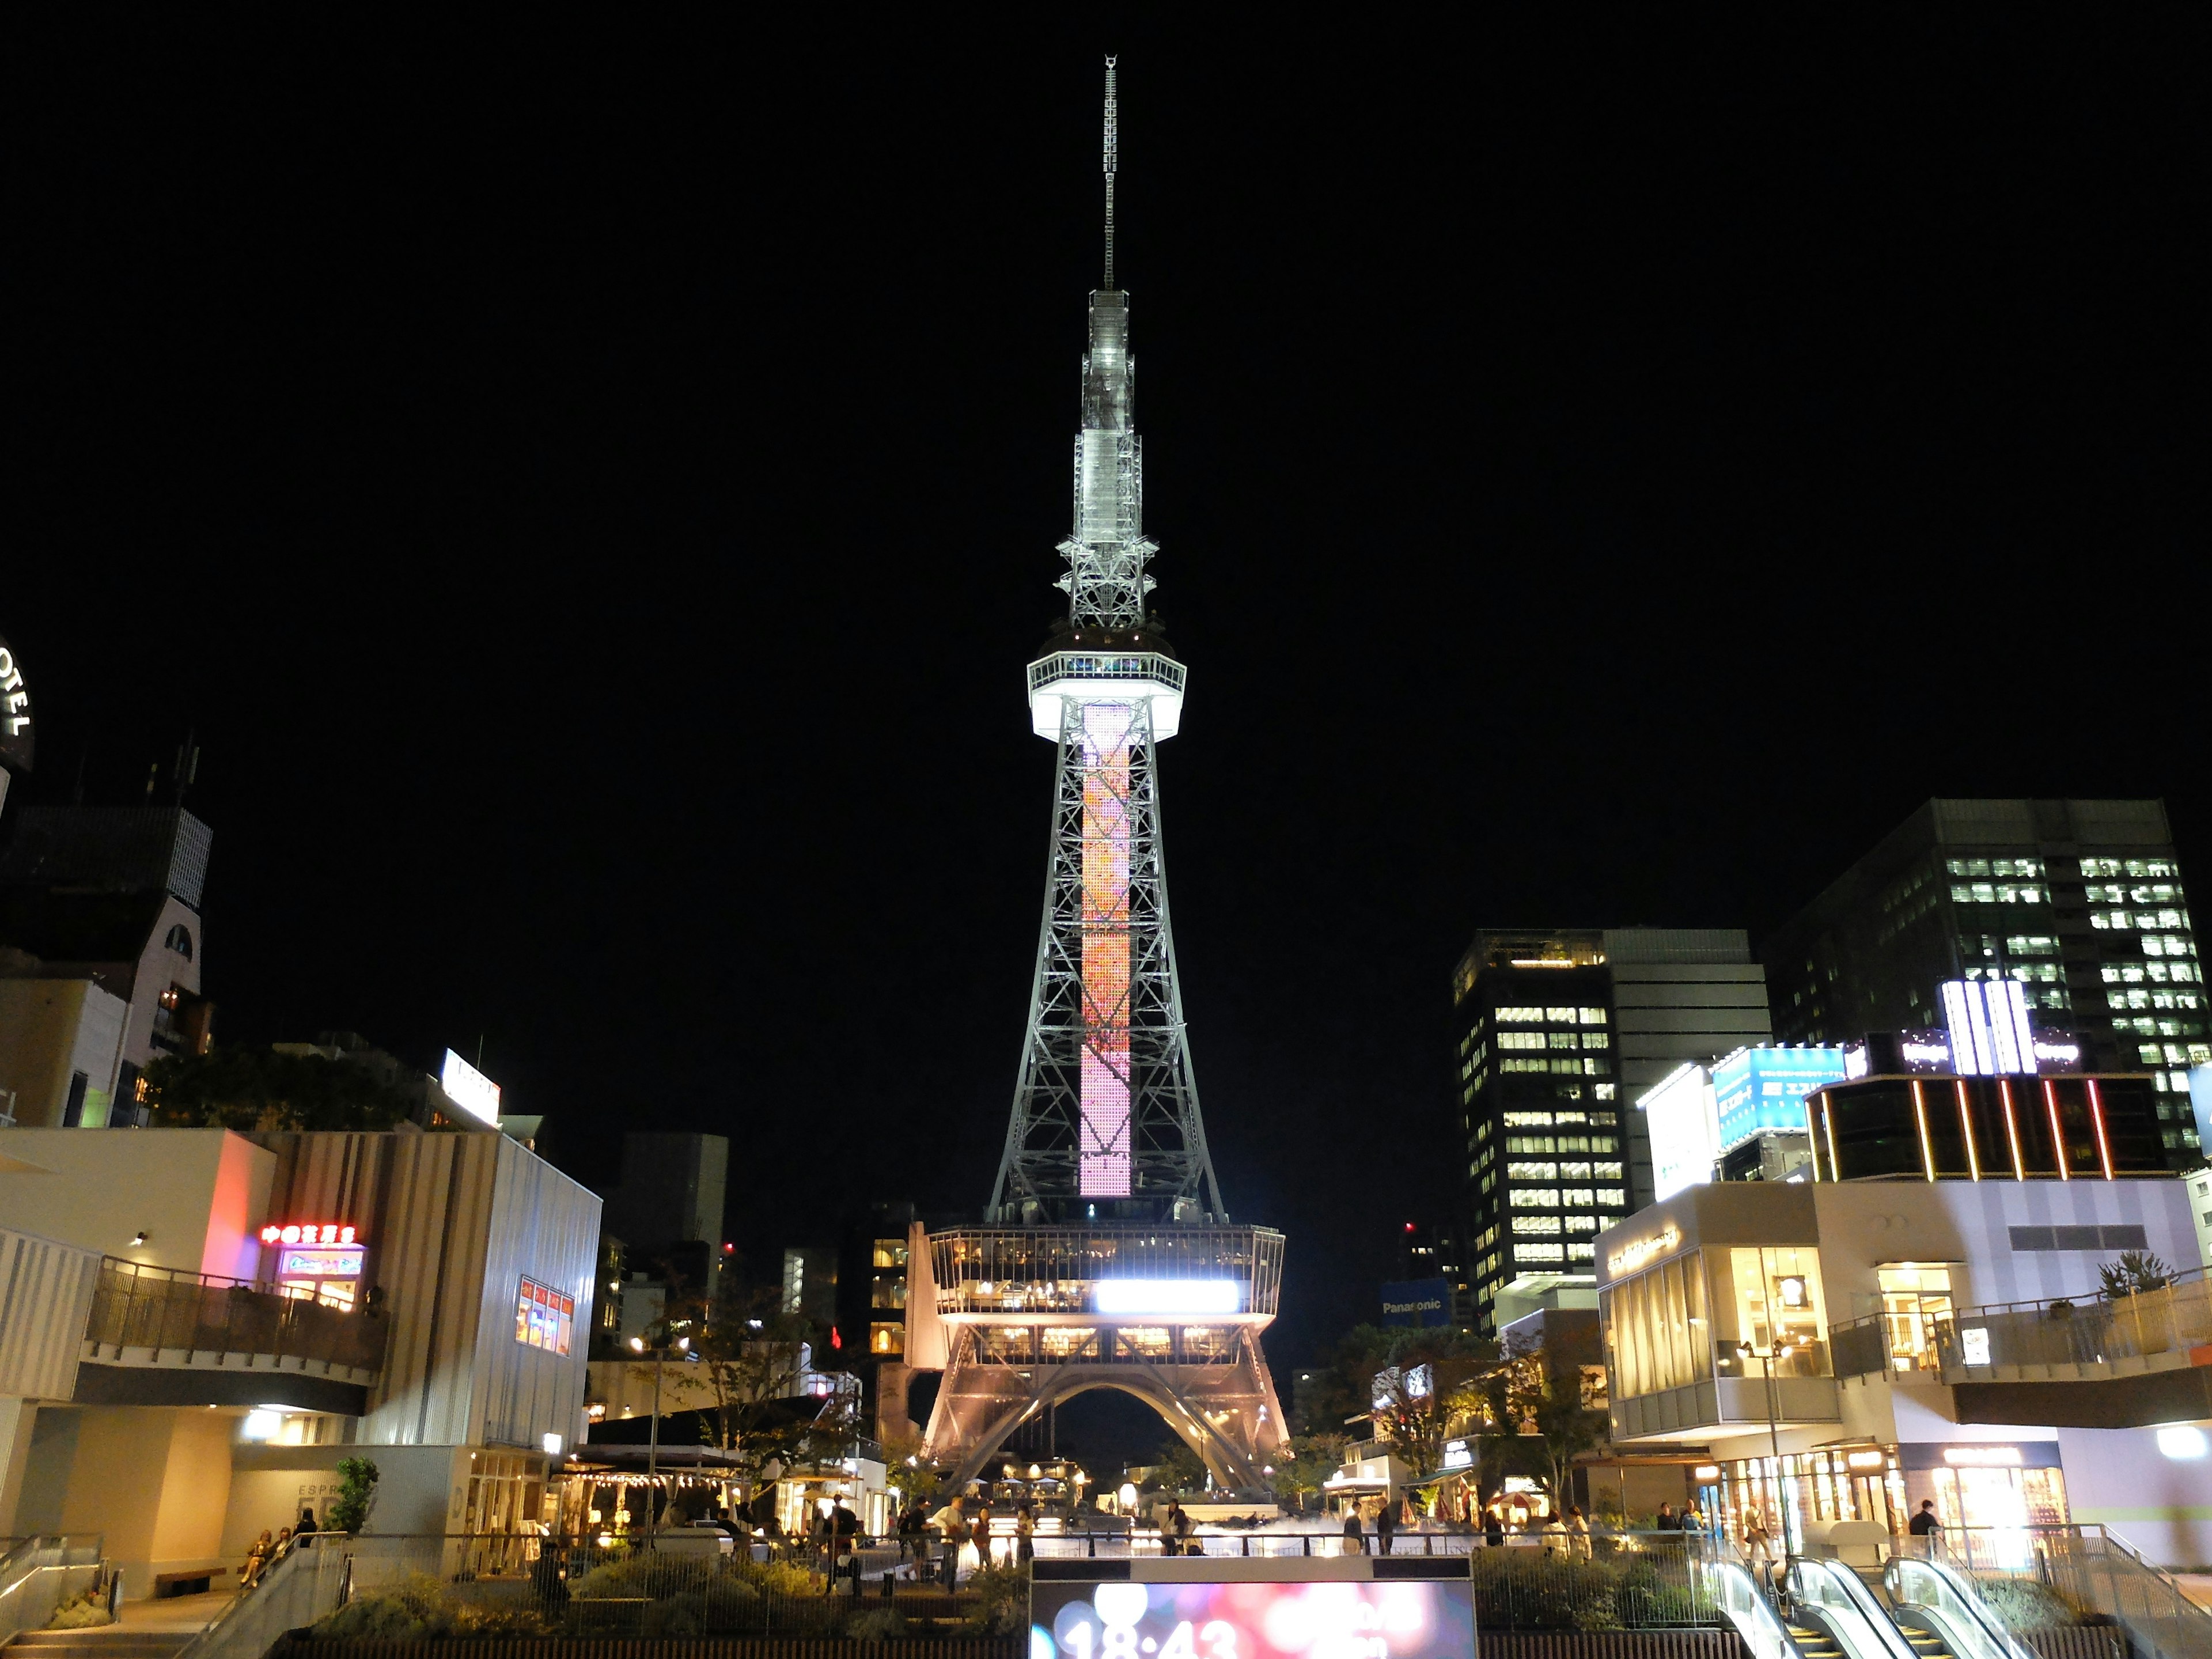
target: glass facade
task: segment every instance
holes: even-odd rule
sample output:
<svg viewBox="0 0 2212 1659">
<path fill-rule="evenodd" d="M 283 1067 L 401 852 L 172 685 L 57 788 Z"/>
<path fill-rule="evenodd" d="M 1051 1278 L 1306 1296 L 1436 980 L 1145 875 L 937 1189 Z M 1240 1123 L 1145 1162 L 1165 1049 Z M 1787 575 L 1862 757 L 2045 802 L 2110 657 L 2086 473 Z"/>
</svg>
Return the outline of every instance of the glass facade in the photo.
<svg viewBox="0 0 2212 1659">
<path fill-rule="evenodd" d="M 1626 1400 L 1720 1376 L 1760 1378 L 1771 1362 L 1775 1377 L 1831 1376 L 1826 1304 L 1815 1248 L 1713 1246 L 1684 1253 L 1604 1288 L 1599 1297 L 1611 1395 Z M 1756 1352 L 1748 1359 L 1738 1351 L 1747 1342 Z"/>
</svg>

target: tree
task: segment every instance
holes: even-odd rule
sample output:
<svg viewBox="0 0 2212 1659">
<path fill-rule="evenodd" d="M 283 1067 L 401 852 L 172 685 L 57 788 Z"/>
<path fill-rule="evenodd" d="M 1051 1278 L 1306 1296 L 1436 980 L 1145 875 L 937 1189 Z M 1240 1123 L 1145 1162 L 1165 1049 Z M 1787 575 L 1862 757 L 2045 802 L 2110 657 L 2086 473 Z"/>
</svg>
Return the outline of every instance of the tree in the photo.
<svg viewBox="0 0 2212 1659">
<path fill-rule="evenodd" d="M 1486 1500 L 1498 1491 L 1509 1474 L 1534 1478 L 1558 1506 L 1565 1504 L 1572 1466 L 1577 1456 L 1605 1443 L 1609 1431 L 1608 1414 L 1591 1403 L 1583 1368 L 1562 1363 L 1538 1341 L 1512 1346 L 1499 1363 L 1469 1386 L 1462 1402 L 1480 1425 L 1475 1436 L 1480 1488 Z"/>
<path fill-rule="evenodd" d="M 1336 1380 L 1321 1397 L 1339 1397 L 1358 1402 L 1350 1415 L 1365 1415 L 1375 1435 L 1419 1477 L 1440 1468 L 1456 1394 L 1498 1353 L 1494 1342 L 1452 1329 L 1438 1328 L 1383 1328 L 1358 1326 L 1340 1341 L 1329 1364 Z"/>
<path fill-rule="evenodd" d="M 823 1398 L 803 1393 L 816 1329 L 802 1315 L 783 1311 L 774 1291 L 761 1291 L 750 1298 L 729 1298 L 720 1310 L 678 1284 L 674 1285 L 655 1339 L 660 1344 L 686 1341 L 685 1358 L 662 1365 L 662 1391 L 674 1401 L 696 1401 L 715 1444 L 757 1474 L 772 1462 L 789 1468 L 847 1455 L 857 1428 L 857 1395 L 842 1388 Z M 638 1364 L 632 1372 L 639 1381 L 650 1381 L 653 1368 Z"/>
<path fill-rule="evenodd" d="M 2126 1250 L 2115 1261 L 2103 1265 L 2100 1271 L 2105 1298 L 2116 1301 L 2135 1294 L 2167 1287 L 2172 1281 L 2173 1271 L 2155 1252 Z"/>
<path fill-rule="evenodd" d="M 1207 1471 L 1202 1458 L 1178 1437 L 1170 1439 L 1162 1448 L 1156 1461 L 1163 1474 L 1163 1481 L 1170 1490 L 1177 1492 L 1197 1492 L 1206 1489 Z"/>
<path fill-rule="evenodd" d="M 339 1493 L 330 1505 L 326 1516 L 328 1526 L 349 1534 L 357 1534 L 366 1522 L 374 1502 L 375 1488 L 381 1476 L 377 1465 L 372 1461 L 356 1456 L 340 1460 L 335 1468 L 341 1480 Z"/>
<path fill-rule="evenodd" d="M 1279 1497 L 1295 1509 L 1304 1510 L 1308 1496 L 1317 1497 L 1324 1491 L 1324 1484 L 1343 1462 L 1349 1439 L 1341 1432 L 1332 1434 L 1308 1434 L 1294 1436 L 1289 1443 L 1287 1457 L 1280 1457 L 1274 1466 L 1271 1482 Z"/>
<path fill-rule="evenodd" d="M 931 1498 L 941 1483 L 942 1474 L 922 1457 L 924 1437 L 917 1432 L 891 1435 L 883 1443 L 886 1468 L 886 1483 L 907 1502 Z"/>
<path fill-rule="evenodd" d="M 199 1054 L 162 1055 L 151 1061 L 143 1078 L 155 1125 L 255 1130 L 374 1131 L 388 1129 L 410 1117 L 416 1103 L 406 1091 L 386 1085 L 362 1066 L 313 1054 L 293 1054 L 243 1047 L 223 1047 Z"/>
</svg>

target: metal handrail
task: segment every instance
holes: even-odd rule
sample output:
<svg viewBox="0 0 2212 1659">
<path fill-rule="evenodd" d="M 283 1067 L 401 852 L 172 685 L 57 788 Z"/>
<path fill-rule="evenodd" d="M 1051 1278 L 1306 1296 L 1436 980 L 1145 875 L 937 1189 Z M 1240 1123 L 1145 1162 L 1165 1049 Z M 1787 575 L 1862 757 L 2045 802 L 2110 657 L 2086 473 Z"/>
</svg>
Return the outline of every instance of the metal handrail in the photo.
<svg viewBox="0 0 2212 1659">
<path fill-rule="evenodd" d="M 2212 1659 L 2212 1615 L 2190 1598 L 2174 1578 L 2100 1523 L 2069 1523 L 2008 1528 L 1946 1528 L 1930 1540 L 1970 1580 L 1980 1575 L 2032 1577 L 2073 1604 L 2087 1603 L 2125 1627 L 2134 1647 L 2160 1659 Z M 2005 1540 L 2005 1547 L 1977 1549 L 1978 1537 Z"/>
<path fill-rule="evenodd" d="M 1857 1655 L 1857 1659 L 1875 1659 L 1885 1652 L 1889 1659 L 1918 1659 L 1915 1650 L 1887 1612 L 1873 1596 L 1853 1568 L 1841 1562 L 1794 1556 L 1789 1563 L 1793 1594 L 1803 1604 L 1818 1608 L 1856 1637 L 1871 1641 L 1870 1650 Z M 1856 1643 L 1845 1641 L 1846 1650 L 1857 1650 Z"/>
<path fill-rule="evenodd" d="M 251 1281 L 154 1267 L 107 1255 L 102 1258 L 84 1338 L 99 1351 L 135 1347 L 189 1353 L 249 1352 L 333 1364 L 370 1374 L 381 1370 L 388 1323 L 361 1309 L 342 1309 Z"/>
<path fill-rule="evenodd" d="M 1884 1586 L 1894 1603 L 1916 1608 L 1935 1620 L 1955 1659 L 2035 1659 L 2008 1631 L 1962 1574 L 1944 1563 L 1917 1556 L 1892 1556 L 1884 1567 Z M 1923 1573 L 1933 1582 L 1935 1595 L 1910 1582 Z"/>
</svg>

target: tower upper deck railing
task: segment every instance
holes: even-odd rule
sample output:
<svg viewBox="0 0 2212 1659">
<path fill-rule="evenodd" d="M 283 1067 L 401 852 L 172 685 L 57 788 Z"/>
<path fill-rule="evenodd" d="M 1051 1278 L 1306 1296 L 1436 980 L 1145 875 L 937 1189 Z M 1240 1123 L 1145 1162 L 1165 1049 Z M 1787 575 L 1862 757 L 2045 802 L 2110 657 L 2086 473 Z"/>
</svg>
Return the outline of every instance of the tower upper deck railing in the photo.
<svg viewBox="0 0 2212 1659">
<path fill-rule="evenodd" d="M 950 1316 L 1079 1316 L 1103 1321 L 1247 1322 L 1273 1318 L 1279 1303 L 1285 1236 L 1265 1227 L 1140 1224 L 1091 1224 L 1018 1229 L 957 1229 L 931 1234 L 932 1265 L 939 1313 Z"/>
</svg>

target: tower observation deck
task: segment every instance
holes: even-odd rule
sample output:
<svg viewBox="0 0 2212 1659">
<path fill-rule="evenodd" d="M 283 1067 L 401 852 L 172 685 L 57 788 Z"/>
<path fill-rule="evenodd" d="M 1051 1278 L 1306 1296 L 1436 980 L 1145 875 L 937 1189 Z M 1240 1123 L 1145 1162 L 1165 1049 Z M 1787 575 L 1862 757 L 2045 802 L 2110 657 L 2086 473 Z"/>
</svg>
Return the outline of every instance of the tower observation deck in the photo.
<svg viewBox="0 0 2212 1659">
<path fill-rule="evenodd" d="M 1187 672 L 1147 604 L 1155 545 L 1143 532 L 1141 442 L 1135 430 L 1130 296 L 1115 285 L 1113 239 L 1119 125 L 1115 59 L 1107 59 L 1104 126 L 1105 277 L 1090 299 L 1070 535 L 1060 544 L 1068 609 L 1026 671 L 1033 730 L 1058 746 L 1050 848 L 1029 1017 L 1004 1150 L 983 1227 L 937 1233 L 915 1257 L 909 1302 L 933 1309 L 947 1370 L 928 1426 L 927 1454 L 965 1485 L 1007 1434 L 1051 1404 L 1091 1388 L 1114 1387 L 1150 1401 L 1226 1486 L 1259 1487 L 1287 1431 L 1257 1340 L 1276 1310 L 1285 1240 L 1271 1228 L 1231 1225 L 1206 1147 L 1176 973 L 1164 869 L 1155 747 L 1180 728 Z"/>
</svg>

